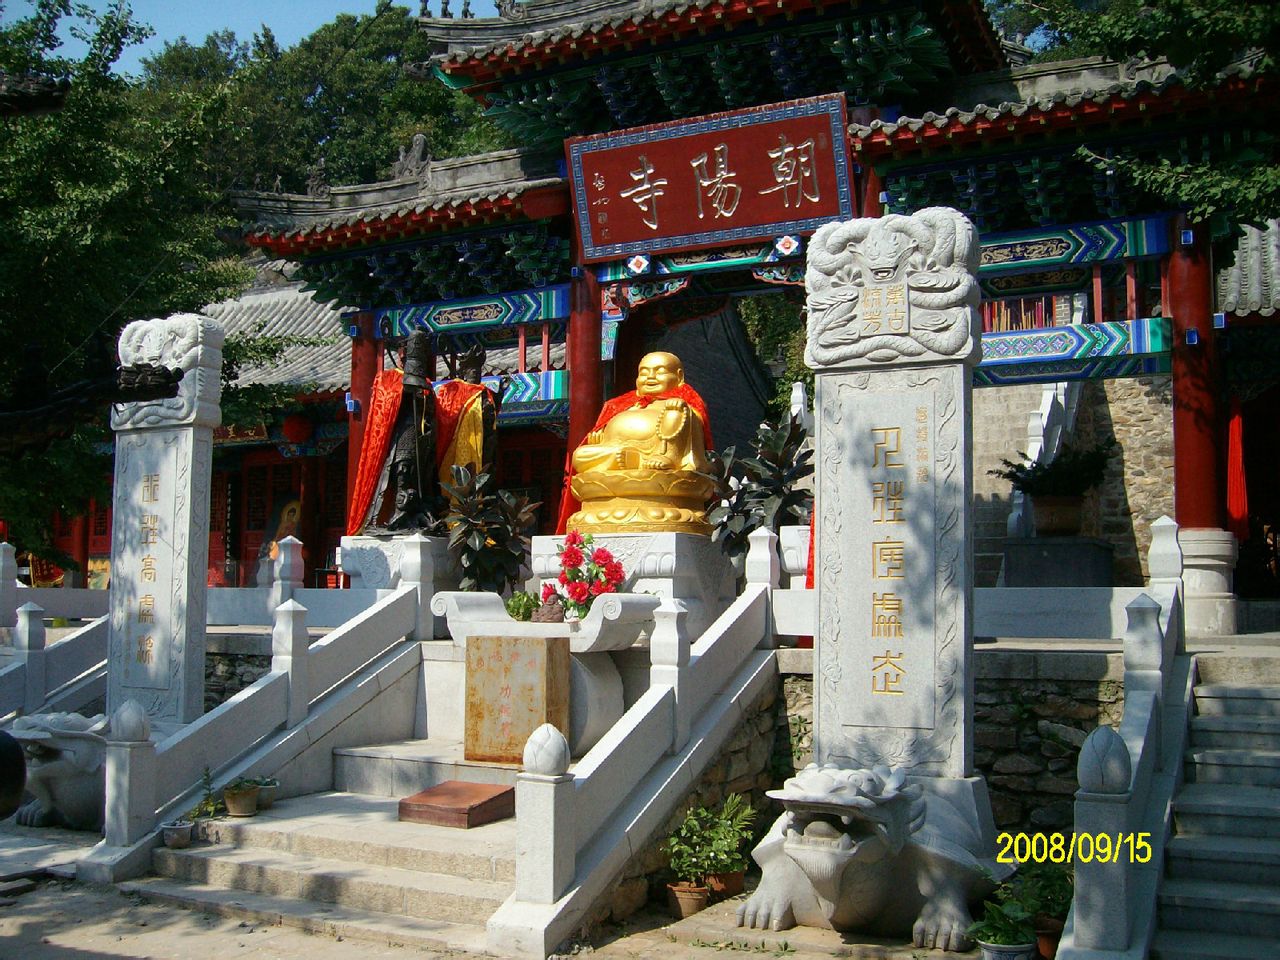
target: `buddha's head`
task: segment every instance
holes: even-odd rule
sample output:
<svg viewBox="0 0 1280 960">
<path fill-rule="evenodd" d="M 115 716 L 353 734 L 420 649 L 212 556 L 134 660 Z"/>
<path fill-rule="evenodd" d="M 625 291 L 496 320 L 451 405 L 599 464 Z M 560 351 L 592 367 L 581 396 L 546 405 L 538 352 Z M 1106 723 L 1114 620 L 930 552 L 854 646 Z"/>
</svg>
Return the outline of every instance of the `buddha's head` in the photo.
<svg viewBox="0 0 1280 960">
<path fill-rule="evenodd" d="M 638 395 L 655 395 L 671 391 L 684 383 L 684 373 L 682 363 L 675 355 L 665 352 L 654 352 L 643 357 L 640 363 L 636 383 L 636 390 Z"/>
</svg>

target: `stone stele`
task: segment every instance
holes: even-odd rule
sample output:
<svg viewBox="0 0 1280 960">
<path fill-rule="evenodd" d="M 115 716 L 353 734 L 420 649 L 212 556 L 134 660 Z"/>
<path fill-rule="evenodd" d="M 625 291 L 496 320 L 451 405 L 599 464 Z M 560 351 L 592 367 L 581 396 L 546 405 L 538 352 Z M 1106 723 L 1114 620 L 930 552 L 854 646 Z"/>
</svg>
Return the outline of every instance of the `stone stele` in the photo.
<svg viewBox="0 0 1280 960">
<path fill-rule="evenodd" d="M 128 699 L 138 700 L 154 723 L 174 725 L 193 721 L 203 715 L 204 653 L 207 591 L 206 584 L 213 429 L 220 423 L 222 327 L 209 318 L 185 314 L 128 324 L 121 335 L 118 348 L 121 365 L 146 362 L 184 371 L 177 397 L 115 406 L 111 424 L 116 431 L 107 706 L 109 715 Z"/>
</svg>

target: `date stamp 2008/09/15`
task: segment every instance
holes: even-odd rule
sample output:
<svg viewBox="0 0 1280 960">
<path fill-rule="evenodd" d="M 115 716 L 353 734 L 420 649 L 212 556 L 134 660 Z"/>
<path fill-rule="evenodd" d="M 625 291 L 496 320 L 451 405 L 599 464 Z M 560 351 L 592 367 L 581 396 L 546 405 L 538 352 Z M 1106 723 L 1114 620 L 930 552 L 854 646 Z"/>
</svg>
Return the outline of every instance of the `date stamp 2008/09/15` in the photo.
<svg viewBox="0 0 1280 960">
<path fill-rule="evenodd" d="M 1145 864 L 1151 860 L 1150 832 L 1110 834 L 1073 833 L 1033 834 L 1004 832 L 997 836 L 997 863 L 1004 863 L 1114 863 L 1126 860 L 1131 863 Z"/>
</svg>

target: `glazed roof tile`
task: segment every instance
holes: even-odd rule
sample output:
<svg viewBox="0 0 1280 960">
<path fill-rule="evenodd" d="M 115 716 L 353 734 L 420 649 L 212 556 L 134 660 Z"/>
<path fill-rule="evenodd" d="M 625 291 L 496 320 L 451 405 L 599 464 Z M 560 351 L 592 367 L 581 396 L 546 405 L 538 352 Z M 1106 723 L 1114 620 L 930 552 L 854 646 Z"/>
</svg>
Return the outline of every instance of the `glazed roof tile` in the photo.
<svg viewBox="0 0 1280 960">
<path fill-rule="evenodd" d="M 1245 225 L 1239 238 L 1233 264 L 1217 272 L 1218 307 L 1221 311 L 1238 315 L 1257 314 L 1270 317 L 1280 309 L 1280 221 L 1270 220 L 1262 228 Z"/>
</svg>

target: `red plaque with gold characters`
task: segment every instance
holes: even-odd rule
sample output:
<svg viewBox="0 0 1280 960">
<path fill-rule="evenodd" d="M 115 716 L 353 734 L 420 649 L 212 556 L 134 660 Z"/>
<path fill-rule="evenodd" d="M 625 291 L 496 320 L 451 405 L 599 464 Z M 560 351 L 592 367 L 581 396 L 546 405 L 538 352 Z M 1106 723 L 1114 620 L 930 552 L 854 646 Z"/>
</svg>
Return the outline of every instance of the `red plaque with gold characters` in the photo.
<svg viewBox="0 0 1280 960">
<path fill-rule="evenodd" d="M 586 262 L 619 259 L 633 254 L 695 249 L 811 232 L 824 223 L 854 216 L 847 149 L 845 96 L 837 94 L 566 140 L 566 153 L 573 184 L 574 205 Z"/>
</svg>

